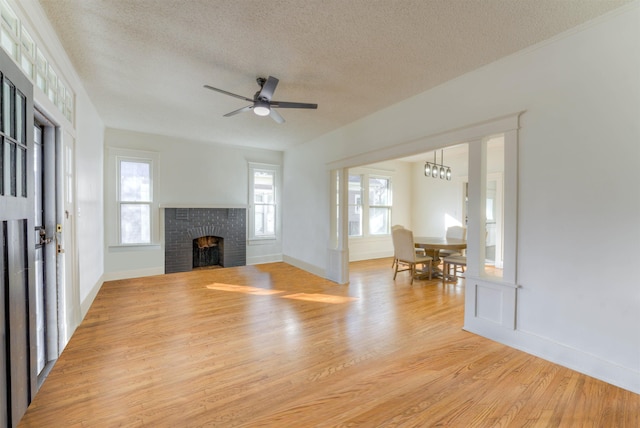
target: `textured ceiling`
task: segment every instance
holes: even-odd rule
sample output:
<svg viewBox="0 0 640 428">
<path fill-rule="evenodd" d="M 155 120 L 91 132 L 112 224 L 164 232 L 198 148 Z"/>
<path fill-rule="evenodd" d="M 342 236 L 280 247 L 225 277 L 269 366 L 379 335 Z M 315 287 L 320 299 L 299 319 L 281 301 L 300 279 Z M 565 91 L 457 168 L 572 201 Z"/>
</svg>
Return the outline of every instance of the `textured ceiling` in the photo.
<svg viewBox="0 0 640 428">
<path fill-rule="evenodd" d="M 571 28 L 631 1 L 625 0 L 199 0 L 39 0 L 107 127 L 111 127 L 221 143 L 282 150 L 306 141 Z M 278 110 L 287 121 L 283 125 L 250 112 L 227 118 L 221 116 L 248 104 L 241 100 L 202 88 L 206 84 L 251 98 L 258 88 L 255 77 L 271 75 L 281 79 L 274 100 L 319 103 L 318 110 Z"/>
</svg>

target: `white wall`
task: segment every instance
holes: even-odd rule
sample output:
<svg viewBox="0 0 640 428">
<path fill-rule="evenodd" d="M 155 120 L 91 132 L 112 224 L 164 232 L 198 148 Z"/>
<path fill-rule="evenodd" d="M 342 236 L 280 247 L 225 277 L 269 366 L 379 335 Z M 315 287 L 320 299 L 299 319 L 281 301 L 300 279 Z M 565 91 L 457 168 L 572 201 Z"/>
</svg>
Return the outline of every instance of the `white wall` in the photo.
<svg viewBox="0 0 640 428">
<path fill-rule="evenodd" d="M 104 268 L 104 254 L 103 247 L 104 239 L 103 226 L 104 222 L 103 189 L 103 179 L 102 171 L 103 165 L 104 125 L 97 112 L 84 92 L 76 94 L 77 123 L 75 148 L 76 176 L 77 193 L 76 198 L 76 227 L 79 283 L 80 287 L 80 299 L 83 307 L 88 310 L 87 299 L 92 300 L 101 284 L 101 279 Z"/>
<path fill-rule="evenodd" d="M 424 177 L 424 162 L 417 162 L 412 165 L 412 181 L 414 179 L 412 212 L 414 227 L 414 236 L 445 236 L 446 228 L 456 221 L 458 225 L 464 225 L 463 212 L 463 189 L 464 183 L 467 179 L 468 171 L 467 163 L 468 151 L 464 150 L 456 150 L 456 155 L 449 155 L 445 150 L 444 163 L 452 168 L 452 181 L 443 180 L 439 178 Z M 432 161 L 432 154 L 424 159 Z M 437 162 L 440 162 L 440 153 L 438 153 Z"/>
<path fill-rule="evenodd" d="M 417 136 L 429 136 L 521 111 L 519 143 L 518 298 L 516 331 L 505 331 L 501 341 L 640 393 L 640 295 L 637 276 L 632 267 L 640 257 L 640 193 L 638 188 L 640 165 L 640 4 L 635 2 L 592 23 L 494 63 L 337 130 L 284 154 L 286 161 L 285 183 L 287 189 L 284 254 L 301 265 L 312 265 L 317 272 L 327 268 L 328 197 L 327 164 L 415 140 Z M 595 174 L 593 167 L 604 162 L 616 167 Z M 318 191 L 307 191 L 313 182 Z"/>
<path fill-rule="evenodd" d="M 463 187 L 464 181 L 458 177 L 453 177 L 451 181 L 424 177 L 424 164 L 414 164 L 413 177 L 416 183 L 413 209 L 414 225 L 414 236 L 444 236 L 447 226 L 452 226 L 451 221 L 457 221 L 459 225 L 463 225 L 462 210 Z"/>
<path fill-rule="evenodd" d="M 160 213 L 163 207 L 235 207 L 248 205 L 248 162 L 255 162 L 282 165 L 283 155 L 281 151 L 276 151 L 236 148 L 232 146 L 192 141 L 171 137 L 114 129 L 107 129 L 105 135 L 105 146 L 112 147 L 157 152 L 160 160 L 159 175 L 155 182 L 159 185 L 159 193 Z M 155 247 L 127 249 L 115 246 L 115 242 L 105 242 L 105 280 L 124 278 L 164 273 L 164 256 L 162 216 L 160 216 L 160 245 Z M 267 261 L 282 261 L 281 239 L 277 239 L 269 244 L 247 245 L 247 263 L 252 264 Z M 115 225 L 115 218 L 106 217 L 105 222 L 106 231 Z M 107 192 L 115 191 L 111 181 L 106 184 Z"/>
</svg>

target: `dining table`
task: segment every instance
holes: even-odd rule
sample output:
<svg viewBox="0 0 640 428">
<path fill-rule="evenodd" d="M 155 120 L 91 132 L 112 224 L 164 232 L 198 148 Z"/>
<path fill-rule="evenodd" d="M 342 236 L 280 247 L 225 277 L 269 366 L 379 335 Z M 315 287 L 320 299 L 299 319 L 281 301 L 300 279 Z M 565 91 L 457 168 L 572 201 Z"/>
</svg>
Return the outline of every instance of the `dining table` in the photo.
<svg viewBox="0 0 640 428">
<path fill-rule="evenodd" d="M 440 237 L 428 237 L 414 236 L 414 243 L 415 247 L 425 249 L 428 255 L 433 258 L 432 271 L 432 276 L 442 276 L 442 271 L 439 267 L 440 259 L 440 250 L 463 250 L 467 248 L 467 241 L 464 239 Z"/>
</svg>

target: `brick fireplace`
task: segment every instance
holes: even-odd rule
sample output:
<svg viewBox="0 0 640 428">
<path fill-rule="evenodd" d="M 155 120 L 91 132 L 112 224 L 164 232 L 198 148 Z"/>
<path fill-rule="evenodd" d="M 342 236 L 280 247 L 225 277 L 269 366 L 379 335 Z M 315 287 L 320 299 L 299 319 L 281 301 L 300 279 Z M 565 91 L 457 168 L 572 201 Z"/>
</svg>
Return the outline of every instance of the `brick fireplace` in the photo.
<svg viewBox="0 0 640 428">
<path fill-rule="evenodd" d="M 246 265 L 246 209 L 242 208 L 164 208 L 165 241 L 165 273 L 183 272 L 206 267 L 229 267 Z"/>
</svg>

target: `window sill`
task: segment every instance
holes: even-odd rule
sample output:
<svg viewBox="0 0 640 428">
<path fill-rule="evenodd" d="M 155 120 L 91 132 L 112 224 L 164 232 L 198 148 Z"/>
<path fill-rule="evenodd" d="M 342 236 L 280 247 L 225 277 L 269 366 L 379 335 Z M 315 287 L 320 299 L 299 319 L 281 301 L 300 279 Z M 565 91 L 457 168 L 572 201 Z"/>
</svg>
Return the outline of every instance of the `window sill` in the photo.
<svg viewBox="0 0 640 428">
<path fill-rule="evenodd" d="M 372 241 L 377 240 L 384 241 L 382 240 L 387 240 L 392 237 L 391 236 L 390 234 L 387 234 L 383 235 L 376 235 L 356 236 L 351 236 L 347 239 L 354 240 L 368 240 Z"/>
<path fill-rule="evenodd" d="M 251 246 L 256 245 L 272 245 L 277 243 L 278 241 L 279 240 L 275 237 L 271 237 L 269 238 L 258 238 L 248 239 L 247 241 L 247 245 Z"/>
<path fill-rule="evenodd" d="M 161 245 L 157 244 L 131 244 L 127 245 L 112 245 L 108 246 L 109 252 L 121 252 L 142 251 L 153 251 L 161 249 Z"/>
</svg>

